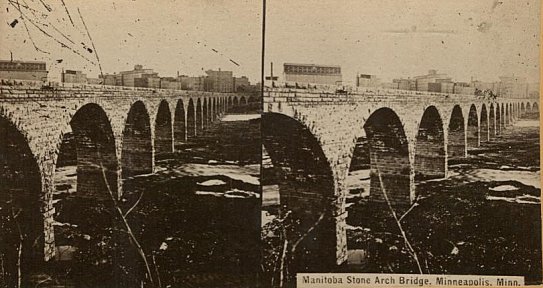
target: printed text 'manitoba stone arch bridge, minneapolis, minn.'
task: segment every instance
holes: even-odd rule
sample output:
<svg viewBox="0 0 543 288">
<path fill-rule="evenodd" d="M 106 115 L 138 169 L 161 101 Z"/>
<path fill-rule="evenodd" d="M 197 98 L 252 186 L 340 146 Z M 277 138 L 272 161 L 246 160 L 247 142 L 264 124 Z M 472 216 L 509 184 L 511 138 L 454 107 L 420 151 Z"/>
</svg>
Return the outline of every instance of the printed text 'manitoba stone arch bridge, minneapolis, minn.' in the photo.
<svg viewBox="0 0 543 288">
<path fill-rule="evenodd" d="M 483 96 L 448 94 L 395 90 L 375 90 L 367 89 L 347 93 L 326 88 L 300 89 L 280 87 L 266 87 L 264 93 L 264 109 L 262 119 L 263 144 L 272 161 L 273 166 L 279 169 L 281 175 L 278 183 L 281 203 L 298 220 L 293 236 L 303 240 L 299 246 L 293 264 L 297 272 L 306 271 L 322 272 L 322 267 L 328 267 L 327 271 L 347 260 L 346 216 L 347 176 L 353 169 L 360 139 L 365 137 L 369 152 L 370 183 L 369 200 L 375 203 L 386 203 L 386 197 L 397 210 L 408 209 L 417 196 L 415 183 L 420 179 L 446 178 L 448 161 L 452 159 L 466 157 L 468 149 L 478 147 L 481 142 L 488 141 L 508 127 L 525 113 L 539 110 L 539 99 L 514 99 Z"/>
<path fill-rule="evenodd" d="M 155 166 L 155 155 L 174 152 L 176 145 L 189 141 L 231 108 L 245 105 L 258 99 L 247 94 L 219 93 L 106 86 L 78 85 L 69 87 L 58 87 L 47 89 L 40 87 L 0 86 L 0 146 L 4 151 L 0 151 L 0 162 L 3 171 L 0 180 L 6 189 L 24 194 L 25 218 L 34 227 L 24 227 L 30 247 L 34 256 L 47 260 L 55 255 L 53 194 L 55 169 L 65 134 L 72 134 L 75 140 L 77 163 L 77 194 L 108 198 L 106 183 L 118 198 L 122 193 L 122 180 L 126 177 L 154 172 Z"/>
</svg>

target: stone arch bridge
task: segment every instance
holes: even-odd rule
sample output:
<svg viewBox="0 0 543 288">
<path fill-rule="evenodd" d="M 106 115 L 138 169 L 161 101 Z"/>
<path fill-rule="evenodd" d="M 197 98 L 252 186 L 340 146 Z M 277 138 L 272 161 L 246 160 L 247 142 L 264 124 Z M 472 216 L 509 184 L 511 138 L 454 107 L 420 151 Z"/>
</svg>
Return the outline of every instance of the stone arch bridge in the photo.
<svg viewBox="0 0 543 288">
<path fill-rule="evenodd" d="M 252 104 L 260 106 L 257 98 L 249 94 L 220 93 L 106 86 L 79 86 L 48 88 L 40 87 L 0 86 L 0 182 L 2 193 L 10 190 L 14 194 L 24 194 L 20 204 L 26 207 L 25 223 L 31 223 L 35 226 L 24 228 L 28 239 L 32 239 L 34 247 L 38 242 L 39 249 L 33 249 L 35 257 L 48 260 L 55 255 L 55 244 L 53 224 L 54 209 L 53 204 L 54 176 L 58 158 L 65 136 L 71 133 L 75 140 L 77 164 L 77 193 L 103 197 L 107 184 L 116 196 L 121 196 L 123 179 L 133 175 L 154 172 L 156 154 L 174 152 L 176 145 L 189 141 L 229 109 Z"/>
<path fill-rule="evenodd" d="M 416 184 L 417 179 L 446 178 L 448 161 L 467 156 L 468 149 L 475 148 L 509 128 L 514 121 L 530 111 L 538 111 L 538 99 L 507 99 L 470 95 L 461 95 L 395 90 L 360 90 L 356 92 L 341 93 L 324 89 L 300 89 L 276 87 L 265 89 L 262 128 L 264 148 L 270 156 L 273 165 L 280 170 L 279 185 L 280 203 L 297 219 L 292 238 L 305 239 L 294 258 L 294 266 L 299 271 L 322 272 L 322 267 L 333 267 L 345 262 L 347 256 L 346 233 L 346 202 L 348 175 L 357 165 L 361 139 L 365 139 L 367 149 L 370 185 L 369 192 L 369 201 L 386 203 L 387 199 L 397 211 L 409 207 L 417 197 Z"/>
</svg>

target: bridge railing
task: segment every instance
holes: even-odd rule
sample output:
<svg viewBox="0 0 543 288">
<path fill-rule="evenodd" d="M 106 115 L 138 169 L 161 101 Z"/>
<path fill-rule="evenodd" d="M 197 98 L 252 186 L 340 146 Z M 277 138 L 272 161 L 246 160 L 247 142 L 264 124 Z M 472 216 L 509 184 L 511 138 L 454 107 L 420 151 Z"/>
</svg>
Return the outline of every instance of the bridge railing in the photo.
<svg viewBox="0 0 543 288">
<path fill-rule="evenodd" d="M 525 98 L 506 98 L 487 95 L 461 94 L 455 94 L 421 91 L 365 87 L 349 87 L 346 90 L 344 86 L 324 85 L 293 86 L 288 84 L 282 86 L 280 82 L 273 87 L 269 86 L 264 86 L 264 102 L 284 101 L 287 102 L 328 102 L 326 101 L 339 102 L 382 101 L 385 96 L 387 101 L 404 100 L 407 98 L 420 99 L 434 98 L 441 101 L 452 101 L 461 102 L 477 100 L 478 101 L 498 102 L 507 101 L 539 101 L 539 99 Z"/>
<path fill-rule="evenodd" d="M 113 97 L 111 96 L 125 97 L 130 96 L 132 92 L 135 95 L 145 95 L 145 97 L 162 97 L 190 96 L 197 94 L 202 96 L 225 95 L 252 95 L 256 93 L 252 92 L 238 92 L 228 93 L 201 91 L 164 89 L 140 87 L 116 86 L 97 84 L 67 83 L 35 81 L 25 80 L 0 79 L 0 101 L 7 99 L 36 98 L 43 99 L 56 98 L 77 98 L 100 97 Z"/>
</svg>

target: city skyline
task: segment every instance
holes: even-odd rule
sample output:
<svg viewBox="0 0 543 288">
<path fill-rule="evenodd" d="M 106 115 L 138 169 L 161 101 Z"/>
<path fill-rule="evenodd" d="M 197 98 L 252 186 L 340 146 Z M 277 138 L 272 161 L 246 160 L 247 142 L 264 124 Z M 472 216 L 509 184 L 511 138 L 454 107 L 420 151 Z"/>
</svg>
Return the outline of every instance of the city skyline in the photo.
<svg viewBox="0 0 543 288">
<path fill-rule="evenodd" d="M 0 46 L 0 58 L 17 60 L 46 61 L 51 81 L 59 81 L 62 69 L 80 70 L 92 76 L 101 74 L 98 61 L 104 74 L 129 70 L 136 64 L 154 68 L 162 76 L 174 76 L 178 73 L 188 75 L 201 75 L 210 69 L 231 70 L 234 74 L 247 76 L 254 84 L 260 80 L 261 35 L 260 31 L 261 19 L 261 3 L 241 0 L 235 1 L 199 1 L 177 0 L 168 2 L 168 5 L 157 5 L 125 0 L 112 2 L 68 2 L 64 8 L 61 2 L 43 5 L 39 2 L 20 2 L 21 15 L 14 1 L 1 3 L 2 17 L 11 25 L 1 25 L 0 32 L 5 38 L 5 44 Z M 96 52 L 100 60 L 96 60 Z"/>
<path fill-rule="evenodd" d="M 267 8 L 266 57 L 266 77 L 270 72 L 269 63 L 273 62 L 280 67 L 285 63 L 302 63 L 322 65 L 338 65 L 342 67 L 344 83 L 354 82 L 356 73 L 379 75 L 385 82 L 397 78 L 425 74 L 430 69 L 442 71 L 459 81 L 477 80 L 491 82 L 502 76 L 526 77 L 528 82 L 539 82 L 539 1 L 523 1 L 521 6 L 515 1 L 457 1 L 451 2 L 417 1 L 357 1 L 323 2 L 308 0 L 292 2 L 278 0 L 270 3 Z M 343 17 L 331 17 L 328 11 L 337 11 L 333 14 Z M 282 76 L 282 71 L 275 70 L 274 75 Z"/>
</svg>

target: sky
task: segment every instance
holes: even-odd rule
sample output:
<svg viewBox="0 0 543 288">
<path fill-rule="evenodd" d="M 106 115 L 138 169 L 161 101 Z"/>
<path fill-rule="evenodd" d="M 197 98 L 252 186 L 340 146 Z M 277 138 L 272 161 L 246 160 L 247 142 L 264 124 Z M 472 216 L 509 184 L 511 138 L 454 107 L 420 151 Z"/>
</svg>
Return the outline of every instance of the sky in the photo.
<svg viewBox="0 0 543 288">
<path fill-rule="evenodd" d="M 0 29 L 2 40 L 0 44 L 0 59 L 46 61 L 50 80 L 59 80 L 62 69 L 82 70 L 90 77 L 98 77 L 101 71 L 108 73 L 130 70 L 137 64 L 153 69 L 161 76 L 174 76 L 179 72 L 186 75 L 205 75 L 205 70 L 219 68 L 233 72 L 235 76 L 247 76 L 252 83 L 260 81 L 261 52 L 262 1 L 257 0 L 158 0 L 154 1 L 132 0 L 5 0 L 0 2 L 2 22 Z"/>
<path fill-rule="evenodd" d="M 540 3 L 536 0 L 441 0 L 337 0 L 332 1 L 302 0 L 268 0 L 266 18 L 266 75 L 270 74 L 270 62 L 274 62 L 274 75 L 282 76 L 282 63 L 299 63 L 341 65 L 344 82 L 354 83 L 356 73 L 373 74 L 385 81 L 390 81 L 394 78 L 414 76 L 427 74 L 429 69 L 436 69 L 440 72 L 449 74 L 455 81 L 470 81 L 471 77 L 477 80 L 493 82 L 498 80 L 498 76 L 511 75 L 525 77 L 532 82 L 539 82 L 540 21 Z"/>
</svg>

